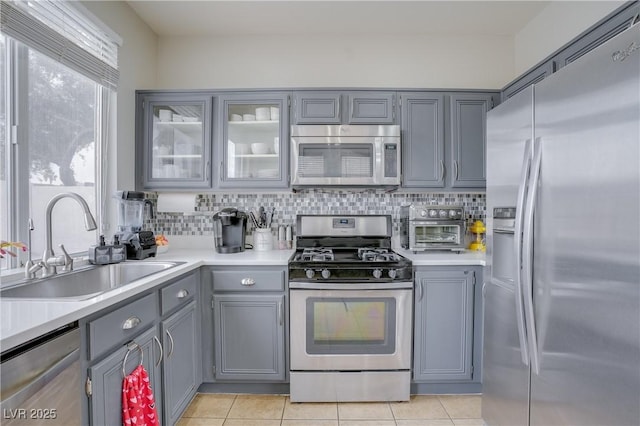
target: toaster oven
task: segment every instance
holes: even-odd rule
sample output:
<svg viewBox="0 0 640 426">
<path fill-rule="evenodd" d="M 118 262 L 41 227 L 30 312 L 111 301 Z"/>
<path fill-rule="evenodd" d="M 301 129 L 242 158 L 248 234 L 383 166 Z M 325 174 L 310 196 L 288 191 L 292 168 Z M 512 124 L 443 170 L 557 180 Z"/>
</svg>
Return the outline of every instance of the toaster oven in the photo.
<svg viewBox="0 0 640 426">
<path fill-rule="evenodd" d="M 464 240 L 465 230 L 464 209 L 460 206 L 428 206 L 410 205 L 401 207 L 400 215 L 401 221 L 401 247 L 416 252 L 437 250 L 456 251 L 465 251 L 465 244 Z"/>
</svg>

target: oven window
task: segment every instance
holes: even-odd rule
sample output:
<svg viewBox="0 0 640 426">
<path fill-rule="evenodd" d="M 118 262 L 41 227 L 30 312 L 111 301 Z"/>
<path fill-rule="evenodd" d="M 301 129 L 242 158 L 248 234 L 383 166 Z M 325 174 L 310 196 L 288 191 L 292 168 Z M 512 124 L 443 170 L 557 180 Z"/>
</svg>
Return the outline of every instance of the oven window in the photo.
<svg viewBox="0 0 640 426">
<path fill-rule="evenodd" d="M 395 352 L 396 300 L 392 298 L 307 298 L 307 353 L 312 354 L 389 354 Z"/>
<path fill-rule="evenodd" d="M 416 243 L 420 244 L 435 243 L 450 243 L 459 244 L 460 226 L 456 225 L 416 225 L 414 229 Z"/>
<path fill-rule="evenodd" d="M 351 144 L 347 143 L 333 144 L 320 144 L 306 143 L 300 145 L 299 164 L 298 176 L 303 177 L 373 177 L 374 148 L 373 144 Z"/>
</svg>

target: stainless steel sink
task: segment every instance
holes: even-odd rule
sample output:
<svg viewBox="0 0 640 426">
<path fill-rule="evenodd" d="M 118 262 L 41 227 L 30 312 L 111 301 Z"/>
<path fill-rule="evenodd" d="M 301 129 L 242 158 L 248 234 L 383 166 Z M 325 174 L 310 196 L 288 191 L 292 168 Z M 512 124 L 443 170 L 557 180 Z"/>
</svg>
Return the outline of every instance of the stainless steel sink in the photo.
<svg viewBox="0 0 640 426">
<path fill-rule="evenodd" d="M 0 297 L 7 299 L 29 299 L 71 301 L 86 300 L 119 287 L 129 284 L 137 280 L 182 264 L 185 262 L 148 261 L 129 261 L 121 263 L 101 266 L 91 266 L 71 272 L 45 278 L 20 282 L 0 290 Z"/>
</svg>

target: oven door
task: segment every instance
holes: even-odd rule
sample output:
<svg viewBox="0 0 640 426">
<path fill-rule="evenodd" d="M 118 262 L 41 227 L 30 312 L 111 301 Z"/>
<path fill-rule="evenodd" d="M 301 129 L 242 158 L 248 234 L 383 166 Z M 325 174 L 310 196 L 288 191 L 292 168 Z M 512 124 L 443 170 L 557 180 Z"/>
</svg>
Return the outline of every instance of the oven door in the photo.
<svg viewBox="0 0 640 426">
<path fill-rule="evenodd" d="M 409 245 L 411 250 L 453 248 L 463 248 L 464 221 L 421 221 L 415 220 L 410 222 Z"/>
<path fill-rule="evenodd" d="M 291 371 L 337 371 L 390 370 L 410 369 L 411 343 L 412 289 L 374 290 L 321 290 L 291 289 L 290 294 Z"/>
<path fill-rule="evenodd" d="M 400 166 L 399 143 L 398 138 L 390 138 L 366 136 L 345 138 L 333 136 L 325 137 L 298 137 L 292 138 L 291 166 L 292 174 L 292 185 L 336 185 L 357 186 L 380 185 L 396 186 L 400 184 Z"/>
</svg>

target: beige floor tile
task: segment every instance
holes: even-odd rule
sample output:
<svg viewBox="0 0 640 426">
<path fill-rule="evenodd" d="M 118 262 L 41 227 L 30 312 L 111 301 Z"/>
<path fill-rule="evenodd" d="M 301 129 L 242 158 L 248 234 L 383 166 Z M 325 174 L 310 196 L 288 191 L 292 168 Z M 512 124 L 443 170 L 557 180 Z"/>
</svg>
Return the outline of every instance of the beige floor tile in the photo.
<svg viewBox="0 0 640 426">
<path fill-rule="evenodd" d="M 441 395 L 439 398 L 446 411 L 452 419 L 460 418 L 464 419 L 465 418 L 476 419 L 481 418 L 481 396 L 477 395 Z"/>
<path fill-rule="evenodd" d="M 279 395 L 237 395 L 227 417 L 229 419 L 282 419 L 286 396 Z"/>
<path fill-rule="evenodd" d="M 290 398 L 286 398 L 283 419 L 296 419 L 300 420 L 305 419 L 338 419 L 337 403 L 291 403 Z"/>
<path fill-rule="evenodd" d="M 223 426 L 280 426 L 281 423 L 280 420 L 251 419 L 250 419 L 226 419 Z"/>
<path fill-rule="evenodd" d="M 455 426 L 484 426 L 485 424 L 483 420 L 484 419 L 453 419 L 453 422 Z"/>
<path fill-rule="evenodd" d="M 222 426 L 225 420 L 221 418 L 218 419 L 214 418 L 189 418 L 183 417 L 177 422 L 176 426 Z"/>
<path fill-rule="evenodd" d="M 411 420 L 396 420 L 397 426 L 454 426 L 454 423 L 449 419 L 415 419 Z"/>
<path fill-rule="evenodd" d="M 392 420 L 340 420 L 339 423 L 340 426 L 396 426 L 396 422 Z"/>
<path fill-rule="evenodd" d="M 367 402 L 360 403 L 338 403 L 338 415 L 342 425 L 342 420 L 393 420 L 393 415 L 390 408 L 389 403 Z"/>
<path fill-rule="evenodd" d="M 396 420 L 401 419 L 449 419 L 448 415 L 437 396 L 433 395 L 412 395 L 409 402 L 394 402 L 389 404 Z"/>
<path fill-rule="evenodd" d="M 224 419 L 228 414 L 236 395 L 230 394 L 197 394 L 183 414 L 183 417 L 216 418 Z"/>
<path fill-rule="evenodd" d="M 284 419 L 282 422 L 282 426 L 339 426 L 338 420 L 318 419 Z"/>
</svg>

